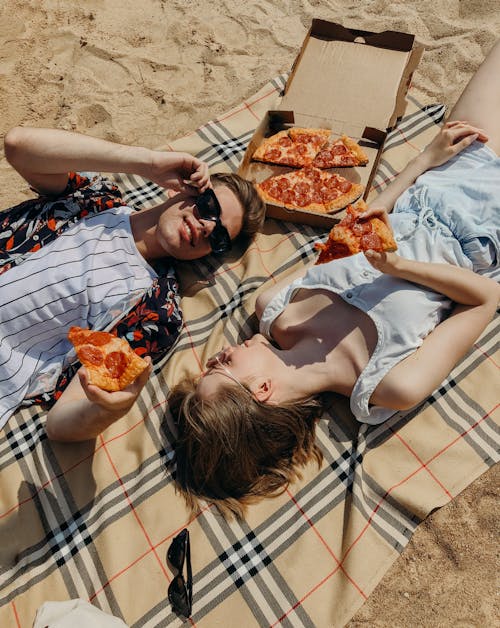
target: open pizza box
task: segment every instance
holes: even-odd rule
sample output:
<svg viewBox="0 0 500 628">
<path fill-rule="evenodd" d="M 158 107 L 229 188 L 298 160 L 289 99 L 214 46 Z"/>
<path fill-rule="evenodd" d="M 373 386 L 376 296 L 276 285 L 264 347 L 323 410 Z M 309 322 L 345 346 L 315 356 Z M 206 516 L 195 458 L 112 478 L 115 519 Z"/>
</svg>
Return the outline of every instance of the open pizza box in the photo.
<svg viewBox="0 0 500 628">
<path fill-rule="evenodd" d="M 293 126 L 331 129 L 333 135 L 348 135 L 358 142 L 370 159 L 366 166 L 333 169 L 329 170 L 365 187 L 364 198 L 368 195 L 372 179 L 375 174 L 387 133 L 405 111 L 406 95 L 412 75 L 421 58 L 423 47 L 415 42 L 414 35 L 393 31 L 377 33 L 346 28 L 335 23 L 314 19 L 293 67 L 285 88 L 285 92 L 277 110 L 268 111 L 253 135 L 238 171 L 241 176 L 254 182 L 260 182 L 270 176 L 291 171 L 290 167 L 270 165 L 252 160 L 252 155 L 263 139 Z M 331 214 L 325 214 L 296 209 L 291 210 L 282 206 L 267 203 L 267 216 L 289 221 L 330 228 L 345 214 L 343 209 Z"/>
</svg>

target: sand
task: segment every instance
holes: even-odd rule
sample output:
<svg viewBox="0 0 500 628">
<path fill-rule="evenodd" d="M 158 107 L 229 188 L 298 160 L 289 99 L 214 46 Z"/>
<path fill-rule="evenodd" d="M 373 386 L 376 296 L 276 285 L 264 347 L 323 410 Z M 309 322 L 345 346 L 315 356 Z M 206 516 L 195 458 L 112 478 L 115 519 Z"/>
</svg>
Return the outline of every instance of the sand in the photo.
<svg viewBox="0 0 500 628">
<path fill-rule="evenodd" d="M 155 148 L 181 136 L 248 97 L 272 77 L 290 69 L 313 16 L 368 30 L 392 29 L 414 33 L 427 49 L 413 80 L 412 93 L 420 102 L 453 104 L 470 77 L 500 33 L 500 12 L 497 0 L 365 0 L 361 2 L 305 0 L 274 1 L 264 0 L 194 2 L 190 0 L 88 0 L 79 7 L 72 0 L 4 0 L 0 12 L 0 134 L 17 125 L 47 126 L 77 131 L 124 143 Z M 419 528 L 405 551 L 349 624 L 350 628 L 362 626 L 493 626 L 500 613 L 495 601 L 495 541 L 498 536 L 498 469 L 493 469 L 476 481 L 454 501 L 429 517 Z M 26 184 L 9 166 L 0 152 L 1 207 L 7 207 L 33 195 Z"/>
</svg>

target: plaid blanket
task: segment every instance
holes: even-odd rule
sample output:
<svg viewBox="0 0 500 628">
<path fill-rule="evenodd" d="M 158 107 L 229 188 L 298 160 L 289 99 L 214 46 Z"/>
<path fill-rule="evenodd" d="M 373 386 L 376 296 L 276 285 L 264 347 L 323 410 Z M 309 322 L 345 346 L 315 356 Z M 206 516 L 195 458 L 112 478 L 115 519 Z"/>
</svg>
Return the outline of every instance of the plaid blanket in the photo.
<svg viewBox="0 0 500 628">
<path fill-rule="evenodd" d="M 166 592 L 173 575 L 166 562 L 167 547 L 181 528 L 188 525 L 191 535 L 194 588 L 192 625 L 289 626 L 343 626 L 366 599 L 405 546 L 416 527 L 431 510 L 445 504 L 498 459 L 498 389 L 494 387 L 498 362 L 498 321 L 494 321 L 449 377 L 419 409 L 395 415 L 383 425 L 371 427 L 354 422 L 345 400 L 338 398 L 319 422 L 317 441 L 325 456 L 322 468 L 306 467 L 303 477 L 277 498 L 264 500 L 250 508 L 244 521 L 225 522 L 209 503 L 192 519 L 176 490 L 168 465 L 173 456 L 166 399 L 171 386 L 185 375 L 198 373 L 208 356 L 228 342 L 237 342 L 255 330 L 254 302 L 260 290 L 307 262 L 313 254 L 313 244 L 323 233 L 311 227 L 268 220 L 264 231 L 246 253 L 235 251 L 222 263 L 214 258 L 178 266 L 186 325 L 172 353 L 159 364 L 134 410 L 92 442 L 73 444 L 50 443 L 44 433 L 45 414 L 36 406 L 15 413 L 0 435 L 0 625 L 29 627 L 42 602 L 80 597 L 137 628 L 181 625 L 183 621 L 172 613 Z M 192 152 L 218 170 L 235 170 L 257 123 L 266 110 L 274 108 L 285 78 L 280 77 L 237 107 L 169 147 Z M 410 98 L 407 112 L 388 139 L 371 194 L 381 190 L 434 133 L 445 112 L 441 105 L 422 107 Z M 162 190 L 136 177 L 117 178 L 128 202 L 142 207 L 158 201 Z"/>
</svg>

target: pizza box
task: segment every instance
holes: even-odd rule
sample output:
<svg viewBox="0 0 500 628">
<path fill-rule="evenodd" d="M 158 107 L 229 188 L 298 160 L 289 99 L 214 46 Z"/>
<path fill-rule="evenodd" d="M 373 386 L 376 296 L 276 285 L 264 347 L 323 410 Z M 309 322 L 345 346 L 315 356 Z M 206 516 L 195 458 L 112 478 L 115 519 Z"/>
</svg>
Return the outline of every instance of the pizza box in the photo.
<svg viewBox="0 0 500 628">
<path fill-rule="evenodd" d="M 254 182 L 259 182 L 272 175 L 288 172 L 291 168 L 252 161 L 252 155 L 264 138 L 292 126 L 329 128 L 333 135 L 346 134 L 357 141 L 370 158 L 368 164 L 362 167 L 329 169 L 354 182 L 365 185 L 364 199 L 368 194 L 371 183 L 376 171 L 387 133 L 406 109 L 406 95 L 412 75 L 421 58 L 423 47 L 416 43 L 414 35 L 395 31 L 373 32 L 348 28 L 339 24 L 313 18 L 311 26 L 293 66 L 281 100 L 276 110 L 268 111 L 254 133 L 237 173 Z M 279 205 L 267 204 L 267 217 L 330 228 L 344 215 L 344 209 L 329 215 L 297 209 L 291 210 Z"/>
</svg>

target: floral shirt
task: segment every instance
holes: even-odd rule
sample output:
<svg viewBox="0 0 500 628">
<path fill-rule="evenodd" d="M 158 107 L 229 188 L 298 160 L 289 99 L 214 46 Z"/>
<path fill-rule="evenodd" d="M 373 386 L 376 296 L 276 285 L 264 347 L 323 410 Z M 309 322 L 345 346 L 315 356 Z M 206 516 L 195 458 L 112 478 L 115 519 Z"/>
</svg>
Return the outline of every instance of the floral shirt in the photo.
<svg viewBox="0 0 500 628">
<path fill-rule="evenodd" d="M 0 274 L 21 263 L 33 252 L 50 242 L 83 217 L 125 204 L 116 185 L 99 175 L 90 178 L 81 174 L 70 173 L 67 189 L 57 197 L 44 196 L 26 201 L 12 208 L 0 212 Z M 155 363 L 165 356 L 178 338 L 182 325 L 182 316 L 178 283 L 171 258 L 149 262 L 159 276 L 134 307 L 117 321 L 112 331 L 127 339 L 136 353 L 142 356 L 149 354 Z M 58 399 L 80 365 L 76 362 L 60 376 L 54 391 L 27 402 L 38 402 L 50 406 Z"/>
</svg>

